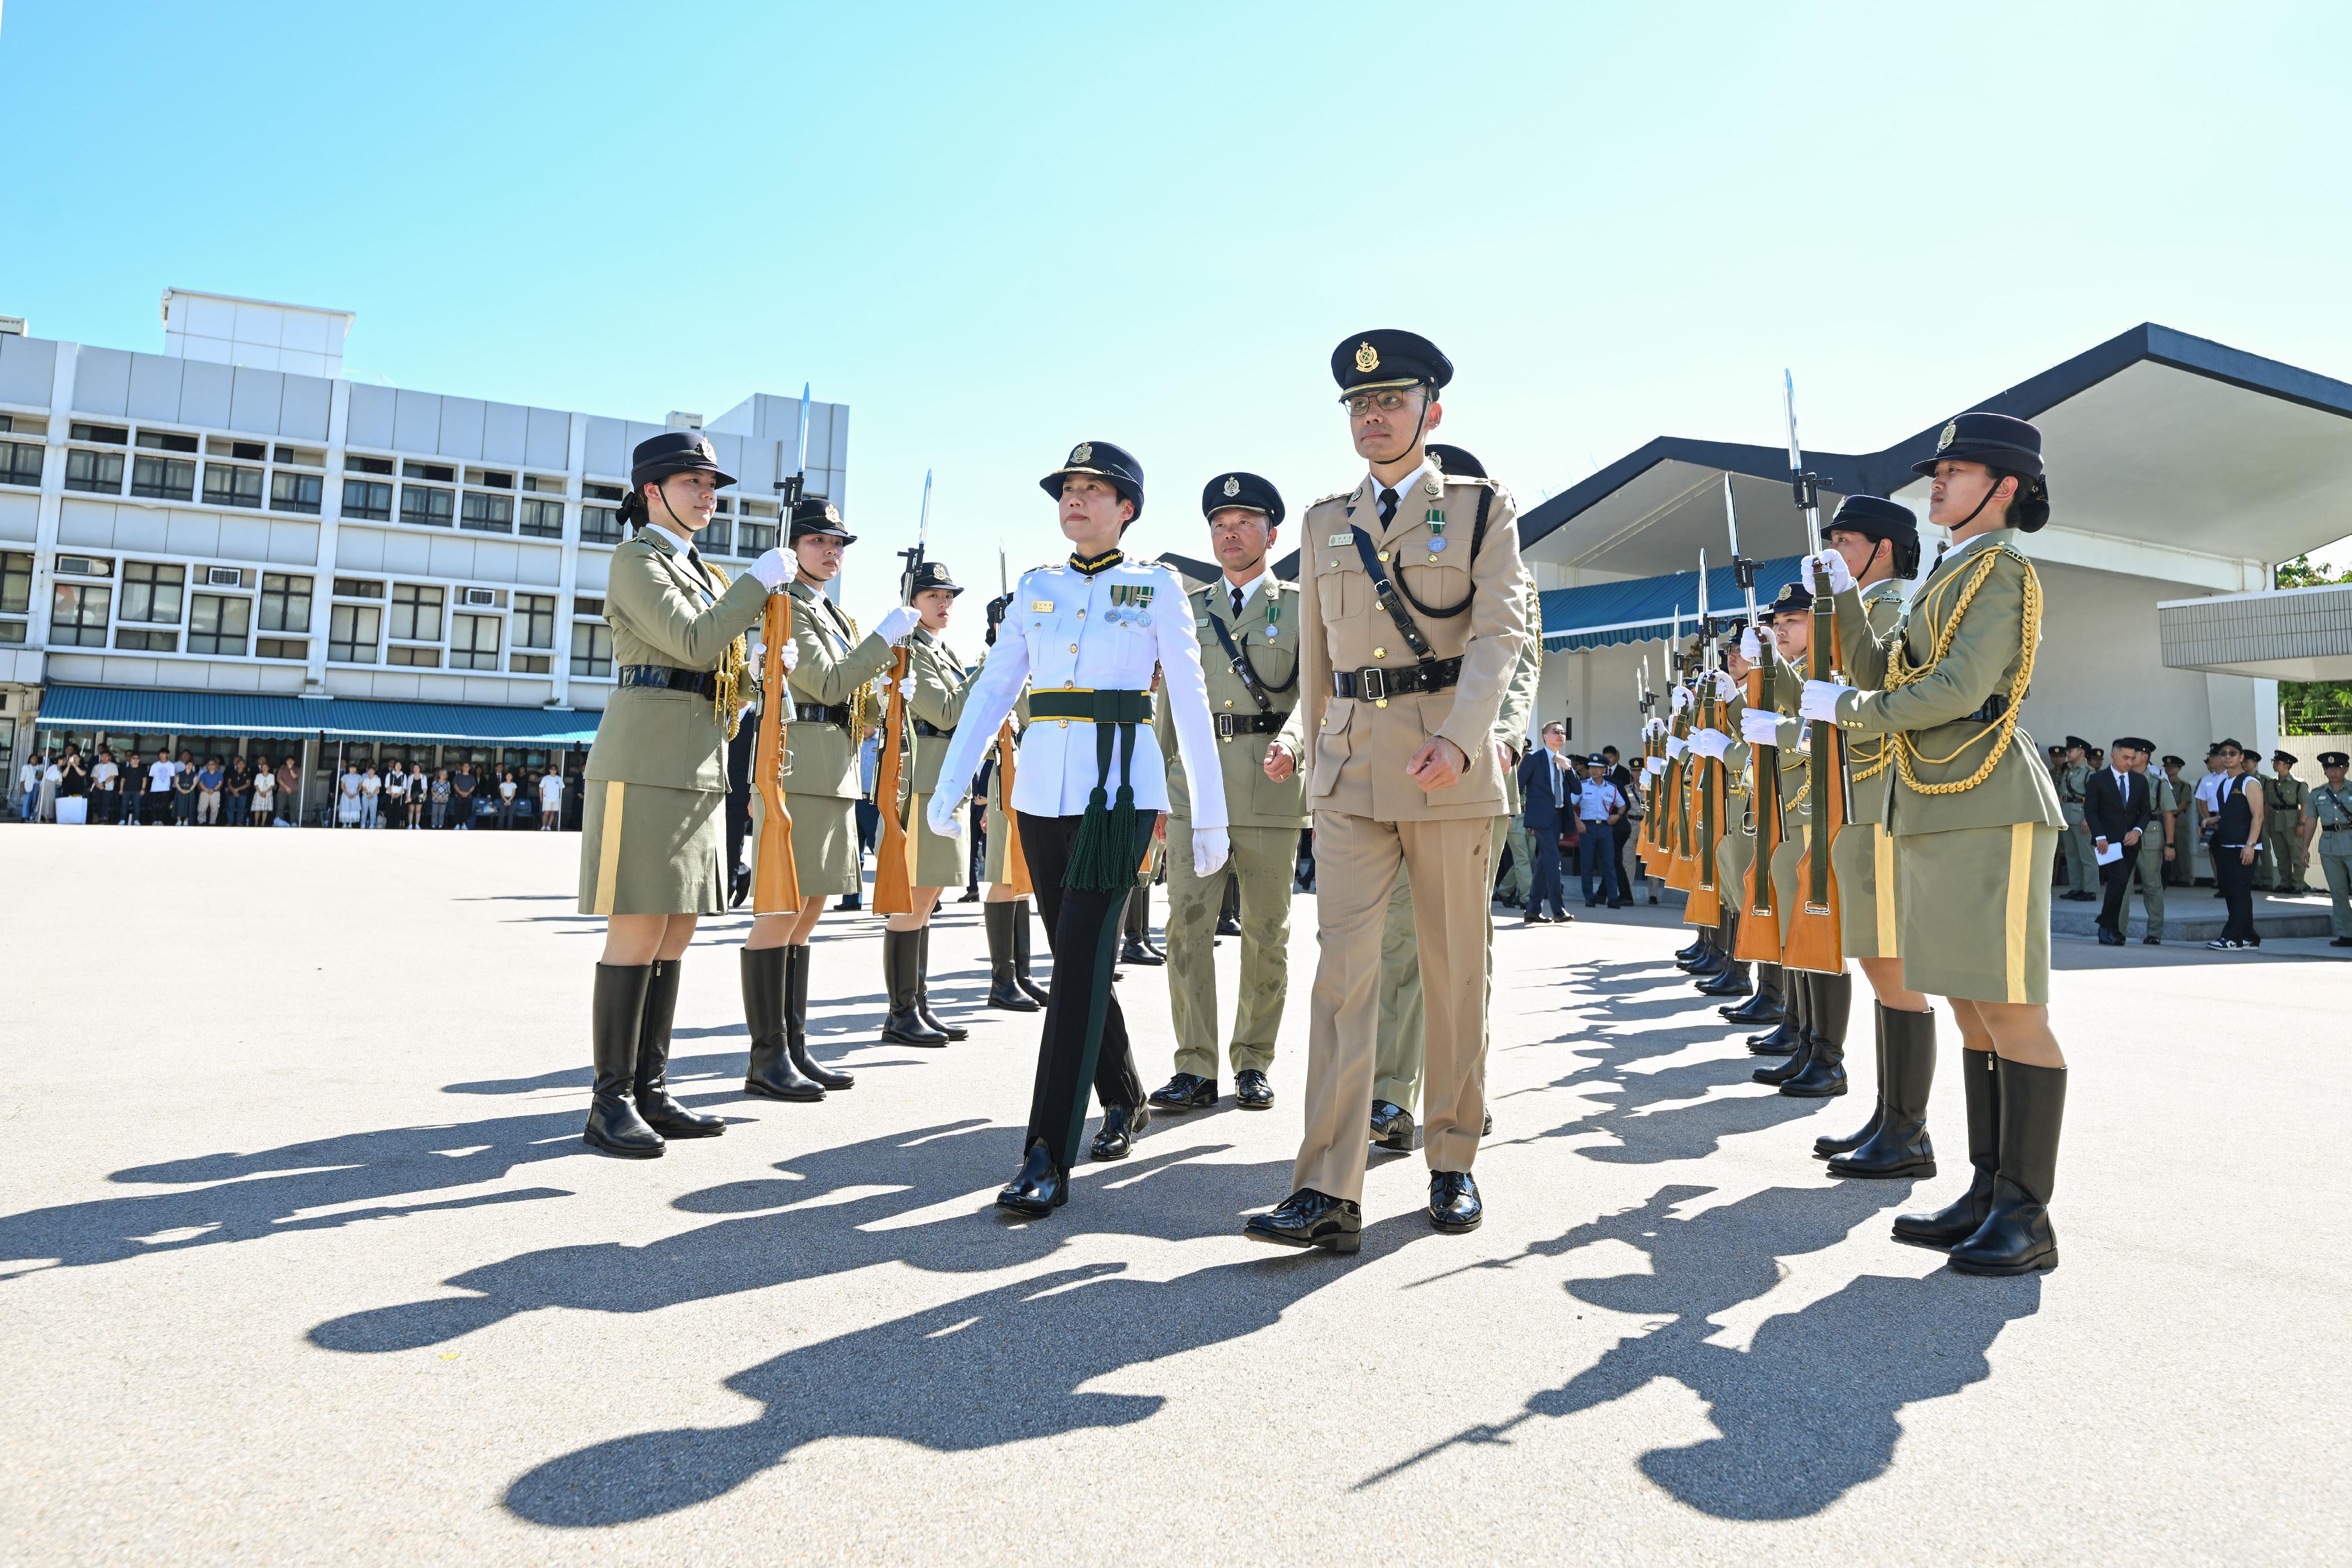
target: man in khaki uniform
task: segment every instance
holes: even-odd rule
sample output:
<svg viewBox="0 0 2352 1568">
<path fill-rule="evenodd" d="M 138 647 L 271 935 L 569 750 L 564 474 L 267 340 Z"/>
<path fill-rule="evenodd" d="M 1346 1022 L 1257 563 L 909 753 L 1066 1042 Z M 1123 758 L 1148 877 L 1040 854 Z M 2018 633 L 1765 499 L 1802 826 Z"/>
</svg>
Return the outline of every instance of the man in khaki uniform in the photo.
<svg viewBox="0 0 2352 1568">
<path fill-rule="evenodd" d="M 1423 441 L 1443 417 L 1437 398 L 1453 368 L 1434 345 L 1412 333 L 1378 329 L 1343 340 L 1331 360 L 1357 449 L 1372 471 L 1352 489 L 1318 501 L 1306 517 L 1300 569 L 1313 621 L 1302 640 L 1301 703 L 1267 758 L 1268 776 L 1281 779 L 1305 758 L 1317 839 L 1319 962 L 1312 998 L 1305 1134 L 1286 1200 L 1249 1222 L 1247 1234 L 1272 1242 L 1357 1250 L 1374 1059 L 1382 915 L 1401 867 L 1412 886 L 1424 989 L 1426 1158 L 1431 1171 L 1430 1219 L 1441 1231 L 1467 1231 L 1483 1218 L 1472 1170 L 1484 1112 L 1484 917 L 1492 886 L 1491 833 L 1506 800 L 1492 731 L 1527 635 L 1515 509 L 1507 493 L 1489 481 L 1448 476 L 1427 458 Z"/>
<path fill-rule="evenodd" d="M 2316 849 L 2331 902 L 2332 947 L 2352 947 L 2352 789 L 2346 783 L 2347 763 L 2352 761 L 2345 752 L 2329 751 L 2318 756 L 2326 781 L 2309 792 L 2305 804 L 2317 836 Z"/>
<path fill-rule="evenodd" d="M 2162 883 L 2170 887 L 2193 885 L 2193 858 L 2190 848 L 2194 836 L 2195 806 L 2192 783 L 2184 776 L 2185 758 L 2168 753 L 2162 759 L 2159 798 L 2168 795 L 2172 802 L 2165 827 L 2165 852 L 2162 860 Z"/>
<path fill-rule="evenodd" d="M 2307 892 L 2305 846 L 2308 832 L 2305 806 L 2310 786 L 2292 774 L 2300 758 L 2281 749 L 2273 753 L 2273 777 L 2263 781 L 2265 808 L 2263 848 L 2257 873 L 2256 885 L 2268 891 L 2299 894 Z"/>
<path fill-rule="evenodd" d="M 2090 745 L 2079 737 L 2069 736 L 2065 743 L 2064 766 L 2056 783 L 2065 826 L 2062 838 L 2063 865 L 2069 890 L 2061 896 L 2069 901 L 2097 901 L 2098 873 L 2091 839 L 2085 825 L 2084 800 L 2093 769 L 2089 761 Z"/>
<path fill-rule="evenodd" d="M 1304 601 L 1297 587 L 1274 576 L 1268 559 L 1286 508 L 1276 486 L 1256 475 L 1234 470 L 1211 479 L 1201 501 L 1222 577 L 1190 592 L 1188 609 L 1198 642 L 1215 731 L 1231 837 L 1231 872 L 1239 881 L 1241 935 L 1239 986 L 1230 1051 L 1238 1107 L 1263 1111 L 1275 1103 L 1267 1074 L 1286 997 L 1289 926 L 1297 834 L 1307 824 L 1304 779 L 1296 774 L 1277 783 L 1265 772 L 1265 753 L 1298 701 L 1299 644 Z M 1227 873 L 1200 878 L 1185 855 L 1168 857 L 1166 950 L 1172 1022 L 1177 1039 L 1174 1077 L 1149 1097 L 1153 1108 L 1178 1113 L 1212 1104 L 1218 1099 L 1218 1013 L 1213 946 Z M 1179 760 L 1167 768 L 1171 803 L 1167 831 L 1188 843 L 1192 826 L 1190 792 Z M 1164 704 L 1155 720 L 1163 756 L 1177 758 L 1172 716 Z"/>
</svg>

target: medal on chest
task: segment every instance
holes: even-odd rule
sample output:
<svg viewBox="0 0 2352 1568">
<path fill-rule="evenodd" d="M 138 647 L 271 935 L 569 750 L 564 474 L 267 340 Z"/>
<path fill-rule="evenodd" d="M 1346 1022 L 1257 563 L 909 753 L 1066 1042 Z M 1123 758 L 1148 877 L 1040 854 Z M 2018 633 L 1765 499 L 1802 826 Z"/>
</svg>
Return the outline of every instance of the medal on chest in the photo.
<svg viewBox="0 0 2352 1568">
<path fill-rule="evenodd" d="M 1427 547 L 1433 558 L 1443 553 L 1448 547 L 1449 542 L 1443 533 L 1447 523 L 1441 507 L 1431 507 L 1426 513 L 1425 523 L 1431 535 Z"/>
<path fill-rule="evenodd" d="M 1108 591 L 1112 607 L 1103 618 L 1111 624 L 1131 624 L 1147 627 L 1152 624 L 1152 615 L 1149 608 L 1154 594 L 1155 585 L 1149 583 L 1113 583 Z"/>
</svg>

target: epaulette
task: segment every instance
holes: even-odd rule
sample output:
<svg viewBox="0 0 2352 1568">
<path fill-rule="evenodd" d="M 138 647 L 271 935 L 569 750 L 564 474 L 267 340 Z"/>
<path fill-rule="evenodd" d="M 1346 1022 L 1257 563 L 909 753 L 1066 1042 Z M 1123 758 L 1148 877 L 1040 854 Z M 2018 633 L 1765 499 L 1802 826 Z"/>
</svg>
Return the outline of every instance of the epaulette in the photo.
<svg viewBox="0 0 2352 1568">
<path fill-rule="evenodd" d="M 1359 486 L 1351 486 L 1347 489 L 1319 497 L 1307 505 L 1307 511 L 1328 503 L 1346 501 L 1353 496 Z"/>
<path fill-rule="evenodd" d="M 1450 485 L 1482 486 L 1500 490 L 1499 482 L 1486 476 L 1457 475 L 1440 471 L 1444 481 Z"/>
</svg>

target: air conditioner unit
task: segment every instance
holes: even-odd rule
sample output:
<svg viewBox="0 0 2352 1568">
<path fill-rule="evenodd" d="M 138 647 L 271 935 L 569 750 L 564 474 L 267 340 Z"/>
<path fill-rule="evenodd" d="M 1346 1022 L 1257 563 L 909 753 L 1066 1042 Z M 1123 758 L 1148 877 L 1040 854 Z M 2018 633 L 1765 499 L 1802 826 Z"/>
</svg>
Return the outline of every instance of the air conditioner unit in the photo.
<svg viewBox="0 0 2352 1568">
<path fill-rule="evenodd" d="M 467 607 L 496 607 L 499 596 L 495 591 L 480 588 L 466 588 L 461 591 L 461 602 Z"/>
<path fill-rule="evenodd" d="M 238 587 L 243 585 L 243 574 L 238 568 L 212 566 L 205 569 L 205 582 L 207 587 Z"/>
<path fill-rule="evenodd" d="M 91 577 L 110 577 L 112 561 L 76 556 L 60 556 L 56 560 L 55 569 L 56 574 Z"/>
</svg>

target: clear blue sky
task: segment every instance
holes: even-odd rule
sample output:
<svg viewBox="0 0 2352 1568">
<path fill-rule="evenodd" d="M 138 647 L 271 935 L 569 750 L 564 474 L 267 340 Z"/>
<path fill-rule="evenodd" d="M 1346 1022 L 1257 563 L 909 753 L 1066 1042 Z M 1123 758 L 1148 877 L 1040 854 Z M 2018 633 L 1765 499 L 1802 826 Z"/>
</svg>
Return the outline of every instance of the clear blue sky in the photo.
<svg viewBox="0 0 2352 1568">
<path fill-rule="evenodd" d="M 1456 360 L 1446 430 L 1531 504 L 1657 434 L 1776 441 L 1778 371 L 1795 369 L 1809 445 L 1872 449 L 2146 319 L 2350 379 L 2352 10 L 2341 5 L 98 5 L 14 0 L 0 28 L 0 144 L 11 149 L 0 304 L 45 336 L 157 349 L 164 284 L 355 309 L 349 371 L 407 386 L 648 418 L 801 386 L 851 405 L 852 607 L 870 615 L 893 580 L 879 557 L 911 538 L 924 469 L 936 468 L 934 550 L 992 592 L 1000 538 L 1018 569 L 1060 553 L 1037 476 L 1082 437 L 1133 447 L 1151 484 L 1138 545 L 1201 553 L 1198 489 L 1220 467 L 1256 468 L 1298 505 L 1355 478 L 1326 358 L 1340 336 L 1372 324 L 1423 330 Z"/>
</svg>

